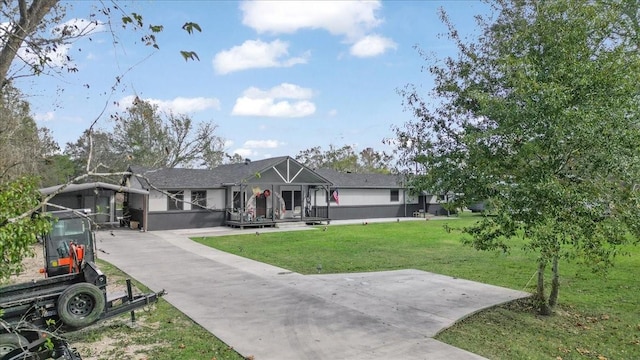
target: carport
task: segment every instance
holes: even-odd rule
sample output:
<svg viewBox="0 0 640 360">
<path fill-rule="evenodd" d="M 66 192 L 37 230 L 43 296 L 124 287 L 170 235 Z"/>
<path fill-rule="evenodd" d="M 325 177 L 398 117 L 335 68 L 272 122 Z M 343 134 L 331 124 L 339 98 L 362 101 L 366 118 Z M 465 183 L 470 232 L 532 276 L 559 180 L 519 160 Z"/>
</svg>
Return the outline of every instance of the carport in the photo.
<svg viewBox="0 0 640 360">
<path fill-rule="evenodd" d="M 58 185 L 40 189 L 40 191 L 45 197 L 54 194 L 54 197 L 49 200 L 45 210 L 49 211 L 60 210 L 60 207 L 71 209 L 90 209 L 93 216 L 93 220 L 98 224 L 120 225 L 123 220 L 131 220 L 136 221 L 142 224 L 146 223 L 148 198 L 149 192 L 142 189 L 138 189 L 102 182 L 90 182 L 92 183 L 70 184 Z M 129 212 L 128 207 L 129 197 L 132 193 L 135 195 L 142 205 L 142 209 L 134 214 Z"/>
</svg>

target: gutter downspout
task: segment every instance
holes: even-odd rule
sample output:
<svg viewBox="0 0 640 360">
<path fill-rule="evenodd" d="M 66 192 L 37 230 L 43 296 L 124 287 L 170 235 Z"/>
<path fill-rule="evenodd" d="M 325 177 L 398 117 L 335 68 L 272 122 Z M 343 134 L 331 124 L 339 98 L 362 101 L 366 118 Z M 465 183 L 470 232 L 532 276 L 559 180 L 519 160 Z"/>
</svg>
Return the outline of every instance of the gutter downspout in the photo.
<svg viewBox="0 0 640 360">
<path fill-rule="evenodd" d="M 407 194 L 406 188 L 403 187 L 403 193 L 404 211 L 404 217 L 407 217 L 407 198 L 406 194 Z"/>
<path fill-rule="evenodd" d="M 143 223 L 144 221 L 143 227 L 145 232 L 148 231 L 149 231 L 148 224 L 148 219 L 149 199 L 149 194 L 145 194 L 144 196 L 143 207 Z"/>
</svg>

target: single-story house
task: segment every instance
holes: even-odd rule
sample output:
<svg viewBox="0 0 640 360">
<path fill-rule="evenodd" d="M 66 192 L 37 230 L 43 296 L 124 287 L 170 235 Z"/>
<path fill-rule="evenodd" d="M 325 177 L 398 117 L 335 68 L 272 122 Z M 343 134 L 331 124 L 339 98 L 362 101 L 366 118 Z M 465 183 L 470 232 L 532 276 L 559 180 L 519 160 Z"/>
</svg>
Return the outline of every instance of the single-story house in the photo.
<svg viewBox="0 0 640 360">
<path fill-rule="evenodd" d="M 200 169 L 149 169 L 132 165 L 127 171 L 134 173 L 123 178 L 123 186 L 148 192 L 148 197 L 131 191 L 125 196 L 126 212 L 146 230 L 158 230 L 223 226 L 267 226 L 282 222 L 297 221 L 311 223 L 328 222 L 332 220 L 347 219 L 415 216 L 419 213 L 436 212 L 441 209 L 436 197 L 424 196 L 411 197 L 400 175 L 343 173 L 328 169 L 312 170 L 290 157 L 284 156 L 255 161 L 246 161 L 242 163 L 222 165 L 210 170 Z"/>
</svg>

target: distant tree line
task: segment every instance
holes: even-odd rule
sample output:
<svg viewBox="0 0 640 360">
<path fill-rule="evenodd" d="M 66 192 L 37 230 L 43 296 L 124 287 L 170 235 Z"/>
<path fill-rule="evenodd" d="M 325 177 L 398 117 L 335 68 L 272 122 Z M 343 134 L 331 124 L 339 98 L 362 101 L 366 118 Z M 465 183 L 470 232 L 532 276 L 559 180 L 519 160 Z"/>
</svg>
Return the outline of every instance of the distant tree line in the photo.
<svg viewBox="0 0 640 360">
<path fill-rule="evenodd" d="M 328 150 L 324 150 L 319 146 L 313 147 L 299 152 L 295 157 L 296 160 L 313 169 L 328 168 L 343 172 L 364 173 L 377 173 L 388 174 L 393 171 L 393 156 L 382 151 L 377 151 L 369 146 L 358 153 L 351 145 L 345 145 L 341 147 L 330 145 Z"/>
</svg>

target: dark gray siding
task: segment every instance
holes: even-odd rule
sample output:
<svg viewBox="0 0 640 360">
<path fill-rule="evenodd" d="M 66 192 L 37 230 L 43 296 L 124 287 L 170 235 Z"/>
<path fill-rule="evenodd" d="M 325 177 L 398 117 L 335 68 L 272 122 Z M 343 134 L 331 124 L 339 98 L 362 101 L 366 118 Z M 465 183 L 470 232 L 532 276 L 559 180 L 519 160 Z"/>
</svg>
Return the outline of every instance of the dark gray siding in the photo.
<svg viewBox="0 0 640 360">
<path fill-rule="evenodd" d="M 183 211 L 174 211 L 152 212 L 148 213 L 148 220 L 149 224 L 146 228 L 152 231 L 161 230 L 196 228 L 211 227 L 220 226 L 224 225 L 224 218 L 225 212 L 216 210 L 208 211 L 192 211 L 187 210 Z"/>
<path fill-rule="evenodd" d="M 329 219 L 334 220 L 360 219 L 375 218 L 410 217 L 412 217 L 414 212 L 421 210 L 423 206 L 416 204 L 400 204 L 398 205 L 382 205 L 374 206 L 370 205 L 356 206 L 331 206 L 329 212 Z M 427 204 L 426 212 L 433 215 L 447 215 L 446 210 L 439 204 Z M 312 210 L 311 216 L 326 216 L 326 207 L 317 207 Z"/>
<path fill-rule="evenodd" d="M 405 214 L 405 205 L 379 205 L 377 206 L 367 205 L 365 206 L 332 206 L 329 210 L 329 218 L 333 220 L 360 219 L 373 218 L 380 218 L 399 217 L 412 216 L 413 211 L 417 209 L 416 205 L 411 206 L 407 205 Z"/>
</svg>

